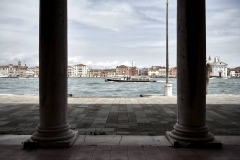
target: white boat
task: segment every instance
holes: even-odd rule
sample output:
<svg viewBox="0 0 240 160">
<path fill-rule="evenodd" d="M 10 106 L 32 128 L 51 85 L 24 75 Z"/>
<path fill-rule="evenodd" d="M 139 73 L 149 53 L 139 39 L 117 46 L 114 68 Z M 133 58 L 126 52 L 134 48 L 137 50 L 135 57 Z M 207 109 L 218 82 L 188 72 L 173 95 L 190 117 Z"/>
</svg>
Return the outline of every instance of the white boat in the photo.
<svg viewBox="0 0 240 160">
<path fill-rule="evenodd" d="M 116 82 L 156 82 L 156 80 L 148 77 L 130 77 L 124 76 L 126 77 L 119 77 L 105 78 L 105 82 L 111 81 Z"/>
<path fill-rule="evenodd" d="M 10 76 L 5 74 L 0 74 L 0 78 L 8 78 Z"/>
<path fill-rule="evenodd" d="M 30 78 L 24 77 L 17 77 L 20 79 L 28 79 Z"/>
</svg>

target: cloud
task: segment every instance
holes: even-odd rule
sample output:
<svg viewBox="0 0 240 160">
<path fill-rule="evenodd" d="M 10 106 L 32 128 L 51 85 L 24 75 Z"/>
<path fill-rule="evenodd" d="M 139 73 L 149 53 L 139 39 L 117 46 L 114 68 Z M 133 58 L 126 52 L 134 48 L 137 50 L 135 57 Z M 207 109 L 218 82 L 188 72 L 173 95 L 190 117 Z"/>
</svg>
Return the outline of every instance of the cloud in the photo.
<svg viewBox="0 0 240 160">
<path fill-rule="evenodd" d="M 95 62 L 95 63 L 91 61 L 87 61 L 85 64 L 90 68 L 93 69 L 97 69 L 97 68 L 101 69 L 105 69 L 116 68 L 116 66 L 120 63 L 117 61 L 111 61 L 113 62 L 108 61 L 102 62 L 103 61 L 97 62 Z"/>
<path fill-rule="evenodd" d="M 88 1 L 84 0 L 82 1 L 74 0 L 70 0 L 69 3 L 70 3 L 69 8 L 69 20 L 75 21 L 89 26 L 93 26 L 99 28 L 109 29 L 113 31 L 117 31 L 117 32 L 123 29 L 129 28 L 129 27 L 143 24 L 144 22 L 136 12 L 133 7 L 126 2 L 122 1 L 104 1 L 106 0 L 98 1 Z"/>
<path fill-rule="evenodd" d="M 92 67 L 111 67 L 136 60 L 138 66 L 149 67 L 153 65 L 165 65 L 166 13 L 166 1 L 150 0 L 123 0 L 119 1 L 115 0 L 68 0 L 68 57 L 69 65 L 81 63 L 87 64 Z M 17 64 L 15 59 L 19 59 L 24 62 L 29 66 L 34 66 L 38 65 L 39 44 L 39 1 L 19 0 L 20 1 L 10 0 L 1 0 L 0 5 L 0 65 L 5 65 L 11 63 Z M 208 0 L 206 3 L 207 55 L 216 56 L 220 56 L 222 61 L 226 62 L 232 67 L 239 66 L 239 56 L 240 44 L 240 0 Z M 176 63 L 176 35 L 177 28 L 176 13 L 177 0 L 169 0 L 169 63 L 174 66 Z"/>
</svg>

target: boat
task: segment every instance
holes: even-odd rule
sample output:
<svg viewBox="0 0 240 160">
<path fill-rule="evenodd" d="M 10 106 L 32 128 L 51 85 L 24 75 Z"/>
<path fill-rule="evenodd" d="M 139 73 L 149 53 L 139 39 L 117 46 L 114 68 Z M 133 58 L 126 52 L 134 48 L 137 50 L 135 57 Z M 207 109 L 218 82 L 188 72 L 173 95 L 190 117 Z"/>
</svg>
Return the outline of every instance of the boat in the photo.
<svg viewBox="0 0 240 160">
<path fill-rule="evenodd" d="M 9 76 L 10 75 L 4 74 L 0 74 L 0 78 L 8 78 Z"/>
<path fill-rule="evenodd" d="M 105 78 L 105 82 L 113 81 L 114 82 L 155 82 L 157 81 L 153 79 L 148 77 L 128 77 L 124 76 L 126 77 L 119 77 Z"/>
</svg>

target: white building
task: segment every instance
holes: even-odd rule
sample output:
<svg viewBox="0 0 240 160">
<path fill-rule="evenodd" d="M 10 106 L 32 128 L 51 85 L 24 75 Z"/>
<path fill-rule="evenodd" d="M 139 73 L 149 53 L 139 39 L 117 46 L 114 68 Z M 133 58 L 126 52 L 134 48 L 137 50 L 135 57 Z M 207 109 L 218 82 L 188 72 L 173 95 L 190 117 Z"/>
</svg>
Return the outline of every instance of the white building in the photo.
<svg viewBox="0 0 240 160">
<path fill-rule="evenodd" d="M 234 71 L 230 71 L 229 76 L 232 77 L 236 77 L 236 72 Z"/>
<path fill-rule="evenodd" d="M 151 77 L 159 77 L 159 70 L 157 69 L 149 69 L 148 72 L 148 76 Z"/>
<path fill-rule="evenodd" d="M 39 77 L 39 66 L 35 66 L 33 69 L 34 73 L 34 77 Z"/>
<path fill-rule="evenodd" d="M 166 77 L 166 67 L 160 66 L 152 66 L 148 71 L 148 76 L 153 77 Z M 170 73 L 170 70 L 169 71 Z"/>
<path fill-rule="evenodd" d="M 74 76 L 77 77 L 87 77 L 88 67 L 86 65 L 80 64 L 78 64 L 74 66 Z"/>
<path fill-rule="evenodd" d="M 4 66 L 0 66 L 0 74 L 7 75 L 10 77 L 18 77 L 16 76 L 24 77 L 26 76 L 26 72 L 28 67 L 27 67 L 25 63 L 25 66 L 21 66 L 21 62 L 19 59 L 18 64 L 19 65 L 15 66 L 12 64 L 11 64 Z"/>
<path fill-rule="evenodd" d="M 34 68 L 27 68 L 26 75 L 26 77 L 34 77 Z"/>
<path fill-rule="evenodd" d="M 75 76 L 74 73 L 75 67 L 69 66 L 68 67 L 68 77 L 74 77 Z"/>
<path fill-rule="evenodd" d="M 219 57 L 215 57 L 213 63 L 212 61 L 210 55 L 209 57 L 206 61 L 206 63 L 209 63 L 210 64 L 212 69 L 210 75 L 212 77 L 227 77 L 227 65 L 229 65 L 223 62 L 219 60 L 221 59 Z"/>
</svg>

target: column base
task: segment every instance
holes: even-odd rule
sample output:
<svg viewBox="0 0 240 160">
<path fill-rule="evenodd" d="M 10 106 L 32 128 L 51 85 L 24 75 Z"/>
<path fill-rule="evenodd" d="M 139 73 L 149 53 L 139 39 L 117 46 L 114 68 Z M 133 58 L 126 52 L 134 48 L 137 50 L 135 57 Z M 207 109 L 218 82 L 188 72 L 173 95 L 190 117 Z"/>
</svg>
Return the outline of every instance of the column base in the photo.
<svg viewBox="0 0 240 160">
<path fill-rule="evenodd" d="M 78 137 L 79 136 L 79 132 L 77 131 L 73 131 L 74 135 L 72 138 L 66 140 L 58 141 L 37 141 L 33 140 L 36 144 L 37 146 L 35 147 L 44 148 L 67 148 L 72 146 L 75 141 Z"/>
<path fill-rule="evenodd" d="M 164 89 L 164 95 L 167 96 L 172 96 L 172 84 L 165 84 Z"/>
<path fill-rule="evenodd" d="M 222 147 L 222 143 L 219 141 L 215 139 L 211 140 L 213 141 L 207 142 L 189 142 L 191 141 L 186 142 L 174 139 L 170 136 L 171 132 L 172 131 L 166 131 L 166 137 L 173 146 L 173 147 L 178 148 L 202 148 L 211 149 L 209 148 L 216 149 L 221 149 Z"/>
</svg>

